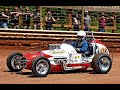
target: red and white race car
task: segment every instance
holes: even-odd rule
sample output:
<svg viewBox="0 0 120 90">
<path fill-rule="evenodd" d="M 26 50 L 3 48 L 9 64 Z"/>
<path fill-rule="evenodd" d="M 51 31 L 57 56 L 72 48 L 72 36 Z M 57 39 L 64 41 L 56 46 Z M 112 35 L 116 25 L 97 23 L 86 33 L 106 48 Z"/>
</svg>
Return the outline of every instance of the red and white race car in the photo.
<svg viewBox="0 0 120 90">
<path fill-rule="evenodd" d="M 11 72 L 17 72 L 22 70 L 23 69 L 27 69 L 32 70 L 32 74 L 35 76 L 39 77 L 43 77 L 47 76 L 50 72 L 56 72 L 72 70 L 85 70 L 90 67 L 91 68 L 92 68 L 94 72 L 98 73 L 105 74 L 109 72 L 112 66 L 112 60 L 110 56 L 109 50 L 107 48 L 101 41 L 94 39 L 94 37 L 93 32 L 88 32 L 91 33 L 92 39 L 93 40 L 88 40 L 89 44 L 90 51 L 89 52 L 81 53 L 77 53 L 77 52 L 71 44 L 70 43 L 74 40 L 66 39 L 64 40 L 62 44 L 49 44 L 49 50 L 38 51 L 34 51 L 23 54 L 19 52 L 14 52 L 9 55 L 7 59 L 7 66 Z M 89 38 L 89 34 L 88 37 L 86 38 Z"/>
</svg>

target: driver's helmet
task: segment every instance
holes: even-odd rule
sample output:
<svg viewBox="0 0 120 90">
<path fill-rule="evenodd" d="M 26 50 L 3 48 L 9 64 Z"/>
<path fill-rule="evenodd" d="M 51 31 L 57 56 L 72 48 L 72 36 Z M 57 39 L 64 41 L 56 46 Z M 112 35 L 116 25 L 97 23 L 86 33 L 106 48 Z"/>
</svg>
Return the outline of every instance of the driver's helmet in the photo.
<svg viewBox="0 0 120 90">
<path fill-rule="evenodd" d="M 79 31 L 77 34 L 77 36 L 81 36 L 86 37 L 86 32 L 84 31 Z"/>
</svg>

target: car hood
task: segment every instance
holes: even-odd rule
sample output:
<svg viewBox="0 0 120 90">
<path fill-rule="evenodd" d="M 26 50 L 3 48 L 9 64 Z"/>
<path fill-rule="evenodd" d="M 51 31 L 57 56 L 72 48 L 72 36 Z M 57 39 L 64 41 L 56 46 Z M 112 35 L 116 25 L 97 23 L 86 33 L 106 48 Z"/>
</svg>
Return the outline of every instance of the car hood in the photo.
<svg viewBox="0 0 120 90">
<path fill-rule="evenodd" d="M 31 51 L 33 52 L 26 53 L 22 56 L 24 57 L 28 60 L 33 60 L 37 57 L 41 55 L 41 52 L 37 51 Z"/>
</svg>

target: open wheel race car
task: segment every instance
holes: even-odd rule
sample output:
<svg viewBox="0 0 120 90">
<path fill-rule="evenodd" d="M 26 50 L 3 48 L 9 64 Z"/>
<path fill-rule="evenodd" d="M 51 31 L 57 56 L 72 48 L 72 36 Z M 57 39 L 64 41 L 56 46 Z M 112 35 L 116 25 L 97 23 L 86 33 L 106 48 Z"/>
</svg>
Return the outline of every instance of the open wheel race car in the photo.
<svg viewBox="0 0 120 90">
<path fill-rule="evenodd" d="M 107 47 L 100 41 L 94 38 L 93 32 L 87 32 L 92 35 L 88 35 L 88 33 L 86 39 L 88 41 L 89 47 L 89 51 L 88 51 L 84 53 L 78 53 L 72 45 L 71 47 L 71 42 L 73 42 L 73 40 L 69 39 L 65 39 L 62 44 L 49 44 L 49 50 L 38 51 L 34 51 L 23 54 L 19 52 L 14 52 L 10 54 L 7 58 L 7 62 L 6 60 L 7 66 L 11 72 L 17 72 L 22 70 L 23 69 L 27 69 L 32 71 L 32 75 L 35 76 L 39 77 L 43 77 L 47 76 L 50 72 L 58 72 L 72 70 L 85 70 L 90 67 L 95 72 L 101 74 L 105 74 L 109 72 L 112 66 L 112 59 L 111 59 L 109 51 Z M 89 36 L 93 37 L 90 39 L 89 39 L 90 37 Z"/>
</svg>

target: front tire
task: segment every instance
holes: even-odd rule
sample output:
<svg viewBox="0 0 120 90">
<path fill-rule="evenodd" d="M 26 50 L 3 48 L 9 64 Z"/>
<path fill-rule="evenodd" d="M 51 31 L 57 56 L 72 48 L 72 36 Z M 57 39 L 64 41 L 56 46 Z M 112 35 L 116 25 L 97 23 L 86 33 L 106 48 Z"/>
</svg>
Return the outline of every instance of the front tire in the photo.
<svg viewBox="0 0 120 90">
<path fill-rule="evenodd" d="M 105 74 L 109 72 L 112 66 L 112 61 L 109 55 L 108 54 L 100 53 L 98 54 L 96 54 L 93 59 L 92 62 L 92 67 L 94 72 L 101 74 Z"/>
<path fill-rule="evenodd" d="M 24 54 L 17 52 L 15 52 L 11 53 L 7 58 L 7 62 L 6 60 L 7 66 L 11 72 L 15 72 L 20 71 L 23 69 L 20 64 L 20 60 L 23 55 Z"/>
<path fill-rule="evenodd" d="M 50 62 L 47 58 L 43 57 L 37 57 L 34 61 L 33 59 L 31 70 L 32 68 L 32 72 L 33 76 L 40 77 L 46 77 L 48 74 L 50 70 Z"/>
</svg>

